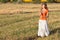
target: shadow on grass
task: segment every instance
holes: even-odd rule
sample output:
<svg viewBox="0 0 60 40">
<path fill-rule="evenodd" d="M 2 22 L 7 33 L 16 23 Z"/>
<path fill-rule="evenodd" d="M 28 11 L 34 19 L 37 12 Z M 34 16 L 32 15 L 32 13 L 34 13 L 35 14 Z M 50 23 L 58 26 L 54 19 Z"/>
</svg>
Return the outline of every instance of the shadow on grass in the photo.
<svg viewBox="0 0 60 40">
<path fill-rule="evenodd" d="M 55 28 L 57 29 L 52 29 L 54 30 L 50 31 L 50 35 L 52 35 L 56 33 L 56 32 L 60 33 L 60 28 Z"/>
<path fill-rule="evenodd" d="M 25 37 L 24 36 L 24 40 L 36 40 L 40 37 L 37 36 L 37 33 L 36 35 Z M 60 28 L 57 28 L 50 31 L 51 32 L 50 35 L 52 35 L 58 32 L 60 35 Z"/>
<path fill-rule="evenodd" d="M 35 36 L 25 37 L 24 40 L 38 40 L 36 39 L 38 38 L 36 34 Z"/>
<path fill-rule="evenodd" d="M 28 37 L 25 37 L 24 40 L 36 40 L 40 37 L 37 36 L 37 33 L 36 35 Z M 54 29 L 50 31 L 50 35 L 52 35 L 58 32 L 60 35 L 60 28 L 55 28 L 57 29 Z"/>
<path fill-rule="evenodd" d="M 28 14 L 33 13 L 37 13 L 37 11 L 33 12 L 32 11 L 28 12 L 28 11 L 25 12 L 21 11 L 20 14 Z"/>
</svg>

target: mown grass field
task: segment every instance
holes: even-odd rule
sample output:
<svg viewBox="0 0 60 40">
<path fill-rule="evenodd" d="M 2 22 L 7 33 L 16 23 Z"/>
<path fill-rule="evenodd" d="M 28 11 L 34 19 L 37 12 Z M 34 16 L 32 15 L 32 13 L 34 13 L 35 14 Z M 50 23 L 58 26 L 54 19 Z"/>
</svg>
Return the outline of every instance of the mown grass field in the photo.
<svg viewBox="0 0 60 40">
<path fill-rule="evenodd" d="M 48 26 L 51 33 L 48 37 L 44 37 L 45 38 L 37 37 L 37 32 L 38 32 L 38 24 L 37 24 L 39 19 L 39 12 L 38 11 L 39 10 L 40 6 L 39 4 L 35 4 L 31 6 L 31 3 L 30 6 L 28 4 L 25 4 L 25 5 L 23 4 L 22 6 L 21 4 L 16 4 L 16 5 L 19 5 L 14 7 L 13 5 L 15 5 L 15 4 L 10 4 L 7 6 L 7 4 L 2 4 L 0 5 L 0 10 L 6 10 L 1 12 L 1 14 L 0 14 L 0 40 L 60 40 L 60 12 L 59 9 L 60 9 L 60 4 L 48 4 L 49 10 L 52 12 L 49 12 L 49 18 L 48 18 Z M 11 14 L 10 11 L 12 10 L 13 11 L 12 8 L 15 10 L 15 8 L 18 10 L 19 10 L 19 9 L 22 10 L 21 12 L 20 11 L 19 12 L 12 12 Z M 32 9 L 31 11 L 34 9 L 36 10 L 34 12 L 25 12 L 25 11 L 23 11 L 23 8 L 24 10 L 26 9 L 28 11 L 29 10 L 29 8 Z M 24 6 L 28 5 L 28 9 L 26 7 L 24 8 Z M 51 11 L 55 9 L 57 9 L 55 11 Z M 9 10 L 9 12 L 4 12 Z M 53 6 L 53 5 L 57 5 L 57 6 Z M 17 7 L 21 7 L 21 9 Z M 34 5 L 37 5 L 37 6 L 34 6 Z M 32 8 L 33 7 L 33 9 Z M 9 8 L 11 8 L 9 9 Z M 2 13 L 4 13 L 2 14 Z M 10 6 L 9 5 L 10 5 Z M 24 5 L 24 6 L 23 5 Z M 6 6 L 7 6 L 7 7 Z M 9 6 L 9 7 L 8 6 Z M 52 7 L 51 6 L 52 6 Z M 2 7 L 3 7 L 3 8 Z M 5 9 L 6 8 L 6 9 Z M 50 9 L 51 9 L 51 10 Z M 57 11 L 58 10 L 58 11 Z M 35 12 L 36 11 L 36 12 Z"/>
</svg>

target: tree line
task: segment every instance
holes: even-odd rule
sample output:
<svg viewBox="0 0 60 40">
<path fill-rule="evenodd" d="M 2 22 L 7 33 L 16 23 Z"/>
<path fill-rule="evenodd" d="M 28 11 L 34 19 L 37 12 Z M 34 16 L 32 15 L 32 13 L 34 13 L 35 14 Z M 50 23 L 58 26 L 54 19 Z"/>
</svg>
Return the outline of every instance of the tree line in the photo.
<svg viewBox="0 0 60 40">
<path fill-rule="evenodd" d="M 56 2 L 54 3 L 59 2 L 60 2 L 60 0 L 44 0 L 46 1 L 42 0 L 31 0 L 33 1 L 29 0 L 30 1 L 28 2 L 28 0 L 0 0 L 1 3 L 13 2 L 20 3 L 36 3 L 46 2 L 50 3 L 49 2 L 51 3 Z"/>
</svg>

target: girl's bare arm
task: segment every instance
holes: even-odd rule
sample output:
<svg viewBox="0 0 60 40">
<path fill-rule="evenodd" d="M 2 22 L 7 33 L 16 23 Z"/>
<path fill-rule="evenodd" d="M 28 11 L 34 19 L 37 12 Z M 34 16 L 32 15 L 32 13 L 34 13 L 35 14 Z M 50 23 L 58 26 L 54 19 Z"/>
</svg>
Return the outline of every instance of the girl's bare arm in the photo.
<svg viewBox="0 0 60 40">
<path fill-rule="evenodd" d="M 39 18 L 41 15 L 41 11 L 39 11 Z"/>
<path fill-rule="evenodd" d="M 46 17 L 48 18 L 49 16 L 48 12 Z"/>
</svg>

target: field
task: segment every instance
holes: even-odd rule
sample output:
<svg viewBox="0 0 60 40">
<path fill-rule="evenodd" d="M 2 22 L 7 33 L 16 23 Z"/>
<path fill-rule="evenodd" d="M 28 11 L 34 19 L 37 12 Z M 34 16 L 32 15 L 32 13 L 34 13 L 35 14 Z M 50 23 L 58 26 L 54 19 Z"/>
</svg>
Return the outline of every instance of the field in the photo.
<svg viewBox="0 0 60 40">
<path fill-rule="evenodd" d="M 48 37 L 40 38 L 42 37 L 37 37 L 38 25 L 39 16 L 40 4 L 16 4 L 9 3 L 5 4 L 0 4 L 0 40 L 60 40 L 60 4 L 54 4 L 56 3 L 50 4 L 48 4 L 49 12 L 48 25 L 50 32 L 51 32 L 49 36 Z M 51 8 L 51 6 L 52 6 L 52 7 Z"/>
</svg>

